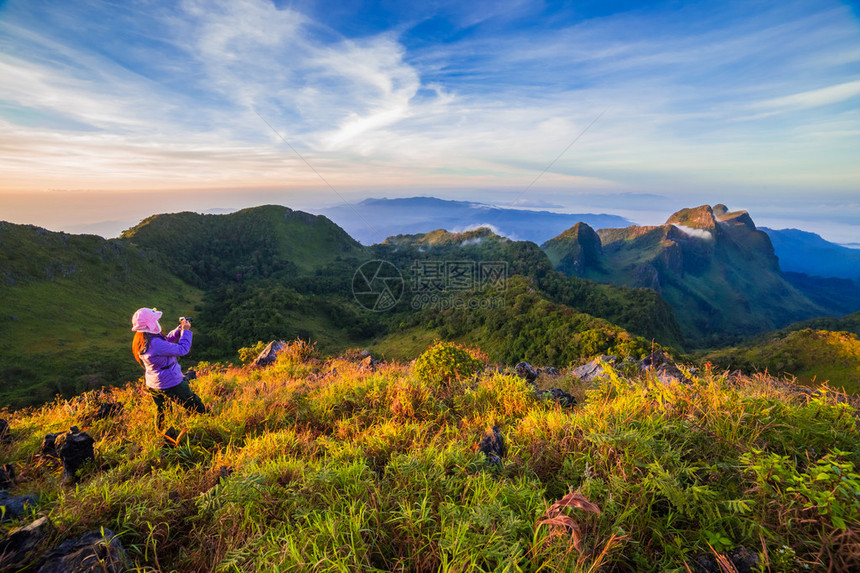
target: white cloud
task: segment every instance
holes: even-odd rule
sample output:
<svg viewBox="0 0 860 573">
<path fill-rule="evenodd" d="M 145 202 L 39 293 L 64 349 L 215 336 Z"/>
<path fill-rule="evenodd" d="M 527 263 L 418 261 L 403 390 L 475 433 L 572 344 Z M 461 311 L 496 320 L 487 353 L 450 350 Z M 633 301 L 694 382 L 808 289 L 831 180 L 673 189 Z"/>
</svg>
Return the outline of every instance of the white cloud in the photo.
<svg viewBox="0 0 860 573">
<path fill-rule="evenodd" d="M 493 34 L 502 19 L 519 17 L 535 7 L 516 4 L 514 12 L 499 9 L 486 21 L 477 9 L 461 8 L 456 20 L 488 27 L 446 44 L 412 44 L 392 31 L 349 38 L 293 8 L 279 8 L 266 0 L 186 0 L 177 11 L 170 7 L 142 16 L 141 28 L 153 29 L 164 47 L 151 55 L 149 75 L 122 64 L 141 54 L 114 54 L 52 36 L 52 29 L 0 23 L 0 30 L 28 48 L 0 55 L 0 99 L 51 116 L 62 117 L 92 128 L 88 131 L 0 122 L 0 147 L 11 151 L 0 160 L 3 179 L 48 186 L 81 185 L 104 188 L 111 185 L 224 187 L 322 184 L 256 115 L 255 109 L 333 185 L 505 187 L 524 189 L 603 109 L 606 113 L 530 190 L 527 198 L 538 201 L 544 189 L 612 191 L 657 190 L 669 196 L 676 189 L 808 183 L 843 188 L 858 174 L 848 155 L 860 129 L 859 114 L 820 115 L 825 104 L 843 102 L 860 93 L 860 83 L 839 72 L 860 59 L 857 22 L 845 18 L 845 6 L 811 10 L 805 3 L 751 10 L 755 18 L 740 18 L 728 8 L 683 7 L 679 12 L 653 13 L 647 9 L 558 27 Z M 769 112 L 816 109 L 815 116 Z M 111 46 L 131 50 L 124 41 Z"/>
<path fill-rule="evenodd" d="M 756 104 L 763 108 L 786 109 L 803 109 L 817 107 L 841 102 L 860 95 L 860 80 L 856 80 L 822 88 L 810 90 L 786 96 L 770 99 Z"/>
<path fill-rule="evenodd" d="M 473 238 L 464 240 L 460 244 L 461 247 L 471 246 L 473 245 L 477 245 L 481 243 L 483 239 L 480 237 L 475 237 Z"/>
<path fill-rule="evenodd" d="M 710 231 L 703 229 L 692 228 L 687 226 L 674 224 L 676 225 L 672 225 L 686 235 L 693 238 L 700 239 L 706 241 L 714 241 L 714 236 Z"/>
<path fill-rule="evenodd" d="M 510 233 L 506 233 L 496 226 L 489 223 L 478 223 L 456 228 L 451 231 L 453 233 L 463 233 L 483 228 L 489 229 L 493 234 L 510 239 L 515 241 L 519 240 L 516 236 Z M 479 237 L 474 239 L 469 239 L 463 242 L 463 245 L 472 244 L 477 244 L 481 241 Z"/>
</svg>

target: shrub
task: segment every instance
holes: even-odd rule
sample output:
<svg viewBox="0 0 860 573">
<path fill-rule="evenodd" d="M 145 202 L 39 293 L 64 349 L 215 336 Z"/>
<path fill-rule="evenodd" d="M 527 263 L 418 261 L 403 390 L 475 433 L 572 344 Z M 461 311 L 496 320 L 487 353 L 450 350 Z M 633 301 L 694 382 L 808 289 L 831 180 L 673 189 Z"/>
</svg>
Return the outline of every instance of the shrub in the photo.
<svg viewBox="0 0 860 573">
<path fill-rule="evenodd" d="M 259 341 L 255 344 L 248 347 L 243 347 L 238 350 L 238 353 L 240 361 L 243 365 L 251 362 L 266 348 L 267 344 L 262 341 Z"/>
<path fill-rule="evenodd" d="M 279 355 L 279 359 L 296 362 L 307 362 L 316 354 L 316 342 L 311 342 L 298 338 L 290 342 L 286 346 Z"/>
<path fill-rule="evenodd" d="M 422 380 L 430 384 L 447 385 L 456 380 L 473 375 L 482 369 L 486 362 L 485 356 L 481 351 L 469 348 L 453 343 L 439 341 L 427 349 L 415 362 L 414 373 Z"/>
</svg>

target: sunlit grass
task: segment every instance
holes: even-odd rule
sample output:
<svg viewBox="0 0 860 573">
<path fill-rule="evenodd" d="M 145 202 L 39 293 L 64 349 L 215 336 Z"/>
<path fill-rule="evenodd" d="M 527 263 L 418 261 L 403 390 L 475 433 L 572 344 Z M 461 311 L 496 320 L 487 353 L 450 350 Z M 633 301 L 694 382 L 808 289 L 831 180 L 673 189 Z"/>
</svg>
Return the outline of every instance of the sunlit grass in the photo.
<svg viewBox="0 0 860 573">
<path fill-rule="evenodd" d="M 191 415 L 178 407 L 169 412 L 166 423 L 186 432 L 173 448 L 154 429 L 155 406 L 140 384 L 93 392 L 33 409 L 1 413 L 12 424 L 13 442 L 0 445 L 0 463 L 13 463 L 20 479 L 12 494 L 37 493 L 44 513 L 56 524 L 58 541 L 102 526 L 117 532 L 138 570 L 189 571 L 682 571 L 697 556 L 744 546 L 772 571 L 849 569 L 860 564 L 860 435 L 856 408 L 827 389 L 818 397 L 790 393 L 764 376 L 731 378 L 706 370 L 689 385 L 665 385 L 647 375 L 615 376 L 603 382 L 584 385 L 570 375 L 538 381 L 543 388 L 552 384 L 576 395 L 580 404 L 568 409 L 538 396 L 516 375 L 492 370 L 438 385 L 422 381 L 409 365 L 397 363 L 368 366 L 344 358 L 324 359 L 299 341 L 274 366 L 260 371 L 204 364 L 192 385 L 212 411 L 207 415 Z M 59 465 L 37 455 L 43 435 L 78 425 L 104 400 L 124 403 L 121 414 L 84 427 L 96 440 L 96 458 L 75 486 L 62 486 Z M 552 504 L 574 491 L 601 509 L 599 514 L 568 506 L 562 516 L 577 529 L 539 524 Z M 501 466 L 489 464 L 476 447 L 486 428 L 496 425 L 509 447 Z M 0 534 L 29 521 L 27 517 L 0 525 Z"/>
</svg>

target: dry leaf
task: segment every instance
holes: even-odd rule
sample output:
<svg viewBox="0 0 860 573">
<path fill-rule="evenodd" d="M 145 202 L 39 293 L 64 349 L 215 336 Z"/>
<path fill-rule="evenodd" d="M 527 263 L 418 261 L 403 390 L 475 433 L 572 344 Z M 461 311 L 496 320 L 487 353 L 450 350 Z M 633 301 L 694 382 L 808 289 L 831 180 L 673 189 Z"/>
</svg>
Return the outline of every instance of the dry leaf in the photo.
<svg viewBox="0 0 860 573">
<path fill-rule="evenodd" d="M 551 527 L 550 539 L 559 536 L 565 529 L 569 530 L 572 544 L 576 550 L 581 552 L 580 544 L 582 537 L 581 529 L 575 521 L 570 517 L 562 513 L 563 507 L 572 507 L 595 513 L 599 515 L 600 511 L 599 507 L 592 503 L 583 496 L 579 494 L 570 493 L 549 507 L 543 517 L 536 523 L 536 527 L 542 525 L 547 525 Z"/>
<path fill-rule="evenodd" d="M 548 514 L 555 509 L 556 513 L 563 507 L 574 507 L 598 514 L 598 516 L 601 512 L 598 506 L 589 501 L 583 495 L 571 493 L 565 496 L 560 500 L 553 504 L 548 512 Z"/>
<path fill-rule="evenodd" d="M 539 525 L 547 524 L 546 525 L 566 527 L 574 528 L 578 529 L 578 526 L 574 520 L 570 517 L 565 515 L 562 515 L 551 518 L 542 520 L 538 522 L 538 526 Z"/>
<path fill-rule="evenodd" d="M 580 544 L 582 536 L 580 528 L 574 520 L 568 516 L 564 515 L 542 520 L 537 523 L 538 526 L 545 524 L 555 528 L 565 528 L 569 529 L 573 546 L 577 551 L 581 551 Z M 553 537 L 559 534 L 557 529 L 553 533 Z"/>
</svg>

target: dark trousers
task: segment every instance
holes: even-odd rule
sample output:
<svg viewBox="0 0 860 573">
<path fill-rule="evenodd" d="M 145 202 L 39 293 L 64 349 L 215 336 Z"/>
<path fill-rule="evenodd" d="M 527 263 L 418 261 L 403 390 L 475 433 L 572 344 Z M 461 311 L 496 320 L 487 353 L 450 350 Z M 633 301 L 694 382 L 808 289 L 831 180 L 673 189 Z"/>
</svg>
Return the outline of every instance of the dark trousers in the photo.
<svg viewBox="0 0 860 573">
<path fill-rule="evenodd" d="M 166 389 L 159 389 L 147 388 L 155 403 L 157 408 L 157 416 L 156 421 L 158 430 L 161 430 L 164 420 L 164 411 L 167 398 L 182 405 L 188 412 L 206 413 L 207 410 L 201 399 L 191 390 L 187 379 L 184 379 L 180 384 Z"/>
</svg>

